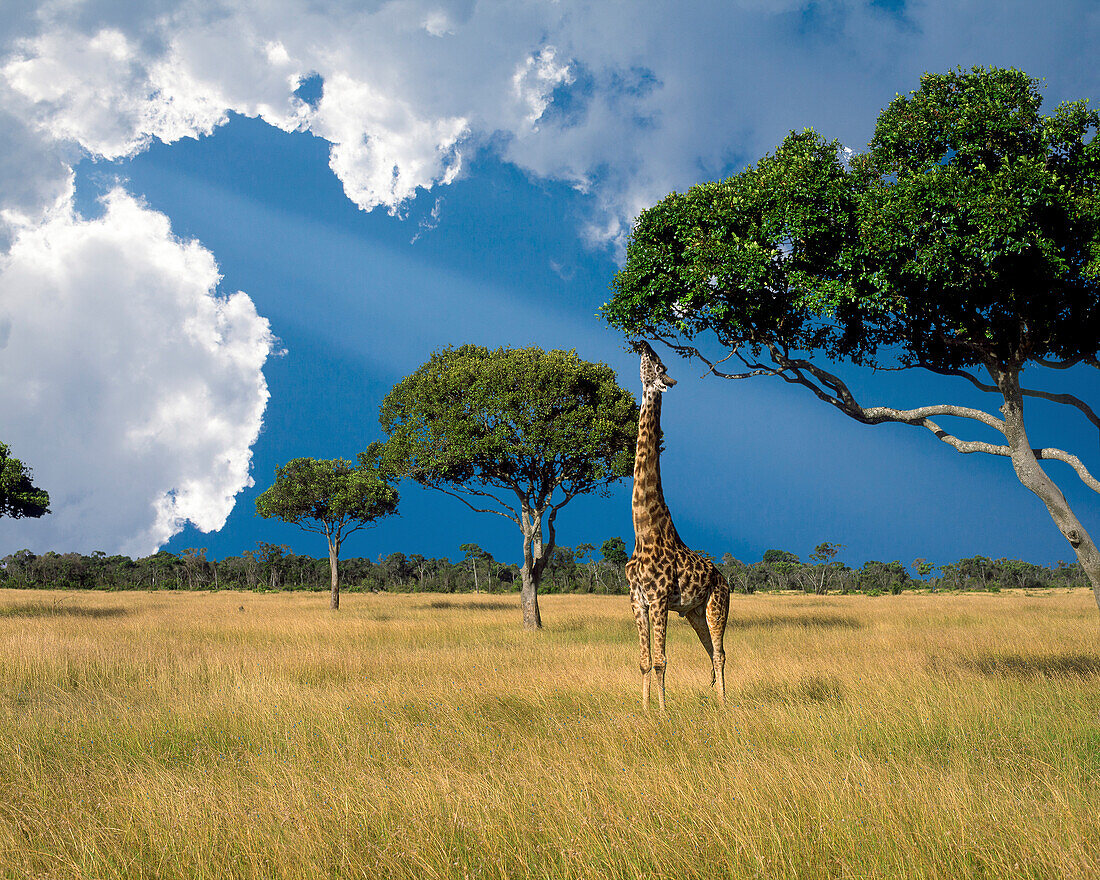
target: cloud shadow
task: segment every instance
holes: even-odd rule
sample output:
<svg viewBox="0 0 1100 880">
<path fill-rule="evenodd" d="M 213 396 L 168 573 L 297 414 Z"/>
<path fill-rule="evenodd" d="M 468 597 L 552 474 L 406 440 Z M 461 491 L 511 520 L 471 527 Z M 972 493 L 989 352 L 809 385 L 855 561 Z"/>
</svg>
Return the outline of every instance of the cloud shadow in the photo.
<svg viewBox="0 0 1100 880">
<path fill-rule="evenodd" d="M 462 602 L 444 599 L 432 601 L 420 607 L 436 610 L 449 609 L 462 609 L 484 611 L 510 610 L 518 608 L 518 603 L 499 601 L 484 601 Z"/>
<path fill-rule="evenodd" d="M 809 613 L 788 616 L 768 615 L 753 617 L 729 617 L 728 627 L 738 629 L 764 629 L 789 626 L 816 629 L 847 629 L 852 630 L 862 628 L 865 624 L 854 616 L 834 614 Z"/>
<path fill-rule="evenodd" d="M 66 605 L 62 603 L 31 602 L 0 608 L 0 618 L 6 617 L 27 619 L 32 618 L 72 618 L 101 619 L 121 617 L 132 613 L 127 609 L 113 606 L 103 607 L 94 607 L 75 605 Z"/>
</svg>

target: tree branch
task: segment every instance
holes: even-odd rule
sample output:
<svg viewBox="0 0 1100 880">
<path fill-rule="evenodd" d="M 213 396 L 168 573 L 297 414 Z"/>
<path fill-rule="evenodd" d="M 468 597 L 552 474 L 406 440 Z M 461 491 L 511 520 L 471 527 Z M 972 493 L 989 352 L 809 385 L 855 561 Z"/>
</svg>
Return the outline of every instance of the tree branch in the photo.
<svg viewBox="0 0 1100 880">
<path fill-rule="evenodd" d="M 337 532 L 337 539 L 342 542 L 349 536 L 354 533 L 361 530 L 374 527 L 380 524 L 376 521 L 370 521 L 354 520 L 346 524 L 352 526 L 345 531 L 342 525 L 339 532 Z"/>
<path fill-rule="evenodd" d="M 848 387 L 840 378 L 805 360 L 792 358 L 781 352 L 770 342 L 768 348 L 773 360 L 785 370 L 778 375 L 786 381 L 803 385 L 811 390 L 822 400 L 841 410 L 851 417 L 865 424 L 878 424 L 890 421 L 927 427 L 939 436 L 941 432 L 947 437 L 951 436 L 933 423 L 925 424 L 930 416 L 949 416 L 969 419 L 981 422 L 1003 434 L 1006 428 L 1003 421 L 980 409 L 947 404 L 930 405 L 907 410 L 901 410 L 885 406 L 865 407 L 859 404 Z M 803 372 L 810 373 L 814 379 L 833 391 L 831 395 L 805 376 Z M 787 371 L 794 375 L 788 376 Z"/>
<path fill-rule="evenodd" d="M 1032 397 L 1075 407 L 1080 410 L 1093 425 L 1100 429 L 1100 418 L 1087 403 L 1074 395 L 1049 392 L 1021 387 L 1020 391 L 1023 396 Z M 999 393 L 1000 389 L 995 385 L 984 383 L 975 376 L 961 369 L 947 368 L 938 368 L 924 363 L 920 363 L 915 365 L 941 375 L 964 377 L 980 390 L 993 393 Z M 1045 366 L 1052 366 L 1050 363 L 1044 363 L 1035 359 Z M 1064 367 L 1053 366 L 1057 369 L 1063 369 Z"/>
<path fill-rule="evenodd" d="M 698 358 L 708 365 L 712 374 L 724 378 L 745 378 L 761 375 L 776 375 L 791 384 L 799 384 L 809 389 L 821 400 L 840 410 L 853 419 L 869 425 L 894 422 L 923 427 L 931 432 L 939 439 L 963 454 L 978 452 L 996 455 L 1010 455 L 1010 448 L 982 441 L 965 441 L 948 432 L 929 417 L 945 415 L 978 421 L 1004 434 L 1005 426 L 1003 421 L 980 409 L 946 404 L 926 406 L 907 410 L 901 410 L 884 406 L 866 407 L 861 405 L 843 380 L 806 360 L 792 358 L 773 343 L 765 343 L 776 368 L 749 361 L 738 352 L 738 357 L 750 370 L 743 373 L 725 373 L 693 347 L 657 337 L 680 355 Z"/>
<path fill-rule="evenodd" d="M 972 419 L 1005 434 L 1006 427 L 1003 421 L 980 409 L 946 404 L 927 406 L 904 410 L 881 406 L 865 407 L 859 404 L 846 384 L 838 377 L 805 360 L 792 358 L 772 343 L 766 344 L 776 368 L 748 361 L 739 351 L 733 352 L 750 370 L 742 373 L 725 373 L 709 360 L 694 347 L 655 337 L 682 356 L 698 358 L 707 364 L 710 373 L 718 377 L 735 379 L 763 375 L 778 376 L 788 383 L 801 385 L 809 389 L 820 399 L 866 425 L 896 422 L 923 427 L 962 454 L 981 453 L 1011 457 L 1011 447 L 982 441 L 963 440 L 945 430 L 929 417 L 941 415 Z M 1100 494 L 1100 483 L 1077 456 L 1060 449 L 1043 448 L 1032 450 L 1037 459 L 1062 461 L 1072 467 L 1085 485 Z M 1051 393 L 1029 389 L 1020 389 L 1023 395 L 1075 406 L 1100 429 L 1100 417 L 1084 402 L 1072 395 Z M 934 369 L 924 364 L 917 364 L 936 373 L 964 378 L 983 391 L 1000 392 L 999 387 L 981 382 L 977 377 L 960 369 Z M 1083 357 L 1063 364 L 1036 359 L 1041 365 L 1064 370 L 1078 363 L 1097 365 L 1094 358 Z"/>
<path fill-rule="evenodd" d="M 677 354 L 688 359 L 697 358 L 707 365 L 708 369 L 704 375 L 711 374 L 721 378 L 738 379 L 750 378 L 758 376 L 777 376 L 783 371 L 779 368 L 771 367 L 761 364 L 752 364 L 744 358 L 739 348 L 735 348 L 731 351 L 730 355 L 716 362 L 712 362 L 695 347 L 683 345 L 660 335 L 653 335 L 654 339 L 661 342 Z M 716 368 L 730 358 L 734 355 L 750 369 L 746 372 L 736 373 L 727 373 Z"/>
<path fill-rule="evenodd" d="M 306 517 L 302 517 L 297 520 L 292 521 L 293 523 L 304 531 L 317 534 L 328 536 L 328 531 L 323 525 L 321 521 L 316 521 L 317 525 L 308 525 L 302 520 L 306 520 Z"/>
<path fill-rule="evenodd" d="M 468 500 L 461 495 L 437 485 L 430 483 L 424 483 L 423 485 L 441 492 L 459 500 L 473 511 L 499 515 L 510 520 L 520 526 L 520 521 L 518 517 L 514 515 L 514 511 L 493 495 L 490 493 L 473 490 L 463 487 L 472 494 L 490 498 L 496 501 L 509 512 L 505 513 L 498 510 L 481 508 L 474 507 Z"/>
<path fill-rule="evenodd" d="M 1043 448 L 1041 449 L 1033 449 L 1036 458 L 1042 460 L 1056 460 L 1064 462 L 1070 465 L 1085 484 L 1094 491 L 1100 493 L 1100 483 L 1088 470 L 1078 457 L 1062 450 L 1054 448 Z"/>
<path fill-rule="evenodd" d="M 1100 363 L 1094 355 L 1081 355 L 1065 361 L 1053 361 L 1036 357 L 1031 358 L 1037 363 L 1047 368 L 1059 370 L 1065 370 L 1082 363 L 1100 369 Z"/>
</svg>

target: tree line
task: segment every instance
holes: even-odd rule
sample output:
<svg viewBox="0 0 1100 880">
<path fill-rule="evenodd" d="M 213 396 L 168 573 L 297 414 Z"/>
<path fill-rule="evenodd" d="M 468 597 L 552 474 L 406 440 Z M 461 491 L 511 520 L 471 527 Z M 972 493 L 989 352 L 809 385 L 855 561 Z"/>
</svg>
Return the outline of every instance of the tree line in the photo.
<svg viewBox="0 0 1100 880">
<path fill-rule="evenodd" d="M 323 591 L 330 588 L 330 560 L 292 553 L 288 546 L 259 542 L 257 549 L 217 560 L 209 558 L 205 549 L 189 548 L 178 554 L 164 550 L 138 559 L 117 555 L 19 551 L 0 559 L 0 588 L 27 589 Z M 834 593 L 895 594 L 914 589 L 983 591 L 1089 586 L 1088 578 L 1078 563 L 1047 566 L 1012 559 L 975 556 L 937 567 L 919 558 L 912 566 L 916 576 L 901 562 L 866 561 L 860 568 L 850 567 L 821 552 L 820 544 L 805 562 L 789 551 L 769 549 L 757 563 L 745 563 L 727 553 L 716 564 L 735 592 L 796 591 L 819 594 Z M 341 573 L 347 590 L 354 592 L 518 593 L 522 581 L 520 565 L 498 561 L 479 545 L 461 544 L 462 558 L 455 560 L 396 552 L 376 558 L 354 557 L 341 560 Z M 627 557 L 623 538 L 610 538 L 597 549 L 592 543 L 554 547 L 543 574 L 542 592 L 624 595 L 629 591 L 623 568 Z"/>
</svg>

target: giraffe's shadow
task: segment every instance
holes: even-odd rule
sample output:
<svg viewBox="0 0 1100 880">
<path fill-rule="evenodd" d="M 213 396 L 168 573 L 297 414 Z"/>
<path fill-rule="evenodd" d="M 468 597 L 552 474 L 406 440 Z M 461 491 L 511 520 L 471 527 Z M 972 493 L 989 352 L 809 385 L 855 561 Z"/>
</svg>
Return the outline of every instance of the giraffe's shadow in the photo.
<svg viewBox="0 0 1100 880">
<path fill-rule="evenodd" d="M 494 601 L 488 600 L 461 602 L 445 599 L 438 599 L 427 603 L 421 607 L 435 610 L 458 609 L 465 609 L 479 611 L 488 611 L 511 610 L 519 607 L 518 602 Z"/>
</svg>

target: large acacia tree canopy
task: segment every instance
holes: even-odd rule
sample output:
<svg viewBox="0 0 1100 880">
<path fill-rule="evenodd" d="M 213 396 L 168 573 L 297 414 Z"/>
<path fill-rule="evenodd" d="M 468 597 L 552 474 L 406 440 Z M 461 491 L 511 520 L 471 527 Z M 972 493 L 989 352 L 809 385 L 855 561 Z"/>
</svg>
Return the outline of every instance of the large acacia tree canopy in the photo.
<svg viewBox="0 0 1100 880">
<path fill-rule="evenodd" d="M 429 486 L 483 484 L 515 491 L 540 509 L 559 485 L 567 496 L 605 490 L 613 481 L 632 473 L 638 409 L 632 396 L 617 385 L 614 371 L 605 364 L 582 361 L 574 351 L 544 351 L 538 348 L 490 350 L 480 346 L 467 345 L 434 353 L 430 360 L 394 387 L 382 404 L 380 421 L 387 436 L 385 458 L 396 468 L 421 483 Z"/>
<path fill-rule="evenodd" d="M 31 473 L 21 461 L 11 456 L 9 447 L 0 441 L 0 517 L 20 518 L 27 517 L 37 518 L 49 513 L 49 496 L 47 492 L 33 485 Z"/>
<path fill-rule="evenodd" d="M 1018 70 L 979 69 L 924 76 L 917 91 L 897 98 L 881 113 L 868 151 L 857 155 L 809 130 L 790 135 L 774 153 L 729 179 L 668 196 L 639 217 L 611 300 L 602 308 L 605 319 L 628 334 L 686 342 L 708 330 L 729 348 L 775 345 L 782 351 L 817 350 L 835 359 L 876 366 L 886 361 L 941 370 L 991 363 L 1016 369 L 1029 359 L 1095 360 L 1100 343 L 1100 145 L 1095 138 L 1099 115 L 1083 101 L 1061 104 L 1052 115 L 1042 116 L 1039 83 Z"/>
</svg>

